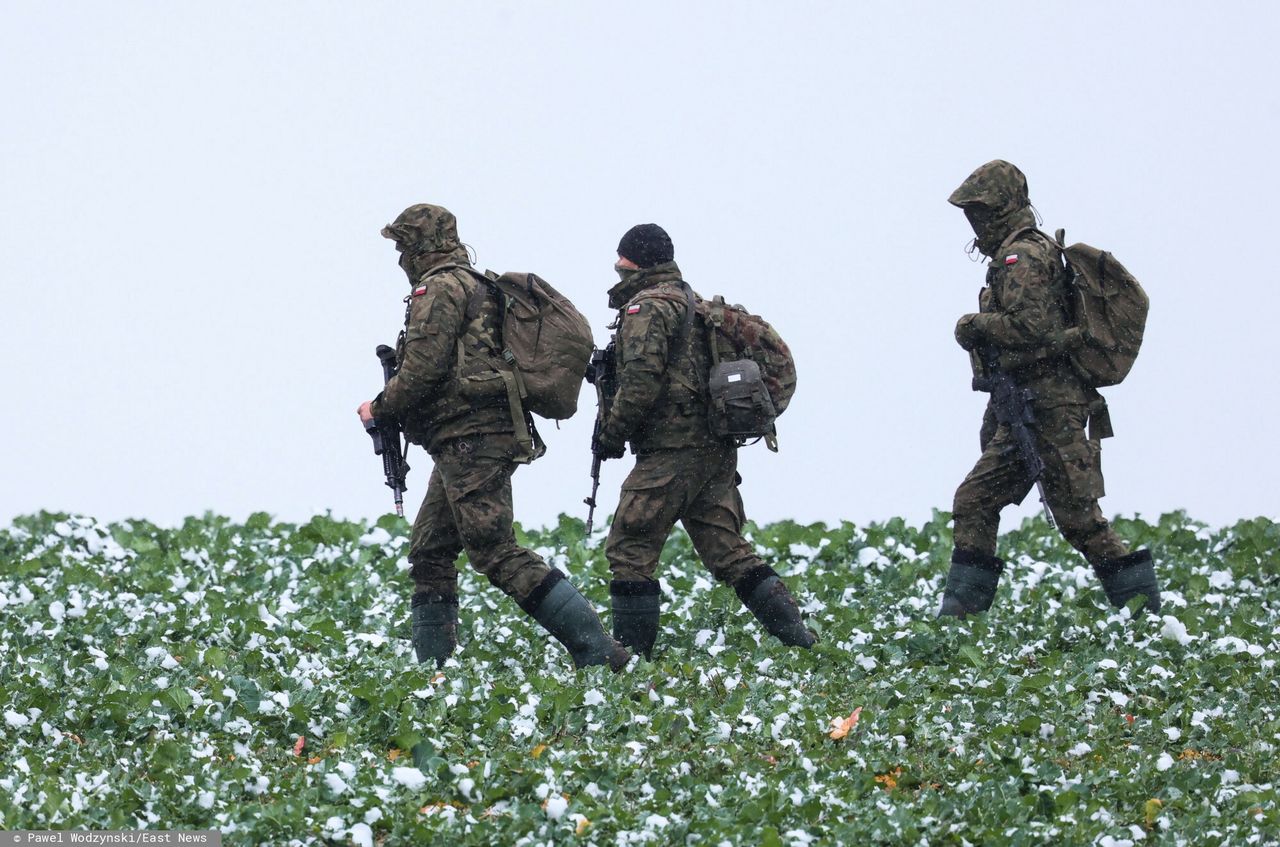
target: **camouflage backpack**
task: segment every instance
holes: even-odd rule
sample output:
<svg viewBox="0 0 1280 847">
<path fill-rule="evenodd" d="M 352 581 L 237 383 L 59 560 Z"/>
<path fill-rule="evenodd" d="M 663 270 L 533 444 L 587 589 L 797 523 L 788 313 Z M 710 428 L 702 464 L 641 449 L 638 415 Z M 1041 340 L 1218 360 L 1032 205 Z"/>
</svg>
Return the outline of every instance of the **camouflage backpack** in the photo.
<svg viewBox="0 0 1280 847">
<path fill-rule="evenodd" d="M 795 391 L 796 383 L 795 363 L 788 346 L 768 322 L 739 305 L 729 306 L 721 295 L 708 300 L 699 300 L 695 312 L 707 327 L 711 369 L 708 381 L 711 426 L 717 435 L 735 439 L 740 445 L 753 438 L 763 438 L 770 450 L 777 451 L 775 419 L 786 410 Z"/>
<path fill-rule="evenodd" d="M 1051 241 L 1061 253 L 1069 280 L 1067 310 L 1072 323 L 1081 330 L 1081 343 L 1069 351 L 1068 355 L 1074 367 L 1091 387 L 1099 388 L 1115 385 L 1124 380 L 1134 364 L 1142 343 L 1149 307 L 1149 297 L 1134 276 L 1109 253 L 1083 243 L 1065 246 L 1065 231 L 1059 228 Z"/>
</svg>

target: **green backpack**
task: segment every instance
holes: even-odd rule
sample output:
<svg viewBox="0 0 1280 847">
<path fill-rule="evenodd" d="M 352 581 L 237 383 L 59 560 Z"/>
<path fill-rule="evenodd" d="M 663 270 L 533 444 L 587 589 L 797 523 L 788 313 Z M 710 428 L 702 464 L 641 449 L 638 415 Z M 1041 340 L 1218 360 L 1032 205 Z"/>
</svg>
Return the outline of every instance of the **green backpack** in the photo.
<svg viewBox="0 0 1280 847">
<path fill-rule="evenodd" d="M 1056 248 L 1062 257 L 1066 286 L 1066 308 L 1071 325 L 1080 329 L 1080 343 L 1069 348 L 1066 353 L 1074 368 L 1090 387 L 1099 388 L 1116 385 L 1124 380 L 1132 368 L 1142 344 L 1149 308 L 1149 298 L 1140 283 L 1112 254 L 1083 243 L 1065 246 L 1065 230 L 1057 229 L 1054 239 L 1034 228 L 1026 228 L 1010 235 L 1005 245 L 1025 234 L 1035 233 Z"/>
<path fill-rule="evenodd" d="M 521 400 L 525 409 L 542 417 L 555 420 L 567 419 L 576 413 L 580 391 L 594 345 L 589 323 L 568 298 L 536 274 L 511 272 L 499 275 L 486 271 L 486 280 L 502 299 L 504 317 L 502 327 L 503 356 L 516 368 L 522 383 Z"/>
<path fill-rule="evenodd" d="M 501 356 L 507 367 L 489 370 L 486 362 L 468 363 L 465 338 L 458 341 L 458 375 L 464 396 L 489 396 L 506 393 L 516 436 L 530 462 L 546 452 L 529 413 L 553 420 L 567 419 L 575 413 L 594 343 L 588 321 L 567 298 L 545 280 L 533 273 L 480 271 L 465 265 L 446 265 L 432 272 L 463 269 L 480 281 L 467 307 L 467 320 L 475 319 L 486 296 L 497 296 L 502 315 L 501 332 Z"/>
<path fill-rule="evenodd" d="M 1055 240 L 1070 276 L 1068 309 L 1074 323 L 1081 331 L 1081 344 L 1070 351 L 1069 356 L 1076 369 L 1092 387 L 1098 388 L 1116 385 L 1125 379 L 1137 358 L 1142 343 L 1149 310 L 1149 298 L 1138 280 L 1108 252 L 1083 243 L 1065 246 L 1065 230 L 1058 229 Z"/>
</svg>

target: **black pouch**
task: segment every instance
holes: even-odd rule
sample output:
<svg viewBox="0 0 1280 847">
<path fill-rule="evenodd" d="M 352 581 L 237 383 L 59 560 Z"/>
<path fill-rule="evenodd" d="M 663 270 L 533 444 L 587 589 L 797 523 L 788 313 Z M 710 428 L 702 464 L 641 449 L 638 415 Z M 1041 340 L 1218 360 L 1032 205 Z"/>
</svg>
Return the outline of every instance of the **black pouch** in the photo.
<svg viewBox="0 0 1280 847">
<path fill-rule="evenodd" d="M 713 432 L 718 436 L 742 440 L 770 436 L 775 432 L 776 411 L 757 363 L 749 358 L 720 362 L 711 368 L 708 382 L 710 406 L 710 422 Z"/>
<path fill-rule="evenodd" d="M 1089 408 L 1088 429 L 1090 439 L 1096 441 L 1115 436 L 1108 407 L 1104 398 L 1099 393 L 1090 404 Z"/>
</svg>

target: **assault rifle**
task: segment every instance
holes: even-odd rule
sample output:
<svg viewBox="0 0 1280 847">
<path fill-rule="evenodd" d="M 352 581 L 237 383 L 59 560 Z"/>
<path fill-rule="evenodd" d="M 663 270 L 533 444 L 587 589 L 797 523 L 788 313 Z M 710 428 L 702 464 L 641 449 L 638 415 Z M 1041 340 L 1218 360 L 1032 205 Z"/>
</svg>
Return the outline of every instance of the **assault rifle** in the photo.
<svg viewBox="0 0 1280 847">
<path fill-rule="evenodd" d="M 591 446 L 593 457 L 591 471 L 592 487 L 590 496 L 583 501 L 589 506 L 586 530 L 588 537 L 592 530 L 602 462 L 605 458 L 599 446 L 599 438 L 604 424 L 607 419 L 617 387 L 615 342 L 611 341 L 604 350 L 593 350 L 586 373 L 586 380 L 595 386 L 597 395 L 597 415 L 594 425 Z"/>
<path fill-rule="evenodd" d="M 998 352 L 990 347 L 980 348 L 979 354 L 983 365 L 983 375 L 973 377 L 972 390 L 990 393 L 997 423 L 1008 426 L 1029 479 L 1036 485 L 1048 524 L 1056 529 L 1056 524 L 1047 501 L 1043 480 L 1045 465 L 1036 447 L 1035 439 L 1030 427 L 1035 423 L 1031 402 L 1033 392 L 1017 385 L 1010 376 L 1002 371 L 998 364 Z"/>
<path fill-rule="evenodd" d="M 391 420 L 375 418 L 364 423 L 365 428 L 373 441 L 375 454 L 382 457 L 386 484 L 393 492 L 396 513 L 399 517 L 404 517 L 403 494 L 406 489 L 406 477 L 410 467 L 405 463 L 400 427 Z M 397 372 L 395 350 L 387 345 L 380 345 L 375 349 L 382 366 L 384 382 L 388 382 Z"/>
</svg>

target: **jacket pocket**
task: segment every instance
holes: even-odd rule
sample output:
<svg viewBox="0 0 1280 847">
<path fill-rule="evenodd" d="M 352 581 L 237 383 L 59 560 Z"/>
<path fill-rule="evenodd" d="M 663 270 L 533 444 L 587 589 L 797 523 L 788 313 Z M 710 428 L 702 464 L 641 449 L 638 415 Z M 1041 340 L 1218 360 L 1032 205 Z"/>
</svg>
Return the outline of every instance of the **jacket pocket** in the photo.
<svg viewBox="0 0 1280 847">
<path fill-rule="evenodd" d="M 459 376 L 457 387 L 458 395 L 471 401 L 486 400 L 507 396 L 507 388 L 502 374 L 495 371 L 488 371 L 479 373 Z"/>
</svg>

